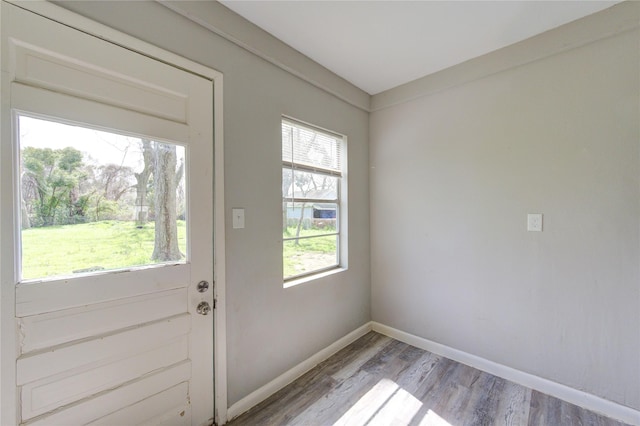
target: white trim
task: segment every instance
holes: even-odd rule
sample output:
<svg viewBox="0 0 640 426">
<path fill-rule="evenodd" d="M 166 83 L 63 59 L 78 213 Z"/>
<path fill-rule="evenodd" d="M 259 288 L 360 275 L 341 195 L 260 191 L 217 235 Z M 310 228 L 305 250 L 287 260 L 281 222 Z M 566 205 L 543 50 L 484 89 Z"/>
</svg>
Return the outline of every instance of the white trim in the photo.
<svg viewBox="0 0 640 426">
<path fill-rule="evenodd" d="M 513 382 L 555 397 L 584 408 L 633 425 L 640 425 L 640 411 L 616 403 L 588 393 L 503 365 L 415 335 L 375 322 L 371 322 L 371 326 L 374 331 L 419 348 L 464 364 Z"/>
<path fill-rule="evenodd" d="M 227 417 L 226 315 L 225 246 L 224 170 L 223 85 L 223 74 L 211 68 L 165 50 L 45 1 L 26 1 L 6 0 L 11 4 L 86 33 L 100 38 L 125 48 L 211 80 L 214 86 L 214 236 L 214 264 L 215 296 L 217 300 L 217 308 L 214 312 L 214 372 L 215 418 L 216 424 L 225 424 Z"/>
<path fill-rule="evenodd" d="M 285 289 L 297 286 L 303 284 L 315 281 L 334 274 L 346 271 L 348 268 L 341 267 L 337 267 L 333 267 L 328 270 L 315 273 L 286 281 L 285 280 L 283 284 L 283 288 Z"/>
<path fill-rule="evenodd" d="M 214 81 L 214 283 L 216 306 L 214 313 L 214 394 L 215 402 L 214 406 L 215 414 L 214 420 L 216 424 L 223 425 L 227 420 L 227 353 L 226 320 L 226 264 L 225 231 L 226 227 L 224 198 L 224 147 L 223 92 L 223 74 L 218 74 Z"/>
<path fill-rule="evenodd" d="M 320 363 L 366 334 L 372 330 L 372 323 L 370 322 L 363 325 L 307 359 L 245 397 L 228 408 L 228 418 L 232 419 L 247 411 L 295 380 L 313 368 Z"/>
</svg>

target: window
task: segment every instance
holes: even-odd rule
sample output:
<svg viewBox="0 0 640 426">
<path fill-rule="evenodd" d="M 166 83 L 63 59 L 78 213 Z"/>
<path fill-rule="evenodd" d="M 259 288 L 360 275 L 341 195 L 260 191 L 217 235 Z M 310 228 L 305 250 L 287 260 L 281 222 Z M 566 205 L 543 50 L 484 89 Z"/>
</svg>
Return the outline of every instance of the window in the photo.
<svg viewBox="0 0 640 426">
<path fill-rule="evenodd" d="M 340 198 L 343 175 L 344 142 L 343 137 L 286 119 L 282 123 L 282 154 L 283 168 L 282 172 L 283 224 L 283 268 L 285 281 L 338 267 L 340 263 L 340 222 L 341 202 Z"/>
<path fill-rule="evenodd" d="M 166 263 L 184 263 L 186 250 L 186 194 L 184 166 L 186 152 L 184 146 L 133 137 L 18 114 L 20 134 L 21 280 L 41 279 Z"/>
</svg>

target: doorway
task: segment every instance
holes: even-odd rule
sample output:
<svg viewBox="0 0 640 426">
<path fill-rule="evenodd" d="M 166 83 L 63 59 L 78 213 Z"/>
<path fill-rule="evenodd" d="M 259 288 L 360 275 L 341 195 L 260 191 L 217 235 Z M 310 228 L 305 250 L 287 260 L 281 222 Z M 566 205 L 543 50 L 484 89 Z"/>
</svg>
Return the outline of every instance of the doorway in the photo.
<svg viewBox="0 0 640 426">
<path fill-rule="evenodd" d="M 1 258 L 2 374 L 2 424 L 211 424 L 214 419 L 214 274 L 214 172 L 213 81 L 2 2 L 2 138 L 0 148 Z"/>
</svg>

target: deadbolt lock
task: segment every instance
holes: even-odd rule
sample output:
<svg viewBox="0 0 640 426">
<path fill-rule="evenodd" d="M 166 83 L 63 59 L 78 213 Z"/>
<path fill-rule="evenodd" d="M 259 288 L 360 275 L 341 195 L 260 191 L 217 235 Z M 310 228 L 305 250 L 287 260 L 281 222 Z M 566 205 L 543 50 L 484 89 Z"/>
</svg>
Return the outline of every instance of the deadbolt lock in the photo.
<svg viewBox="0 0 640 426">
<path fill-rule="evenodd" d="M 197 288 L 198 292 L 202 293 L 206 292 L 209 288 L 209 284 L 208 282 L 203 280 L 204 281 L 200 281 L 197 285 Z"/>
</svg>

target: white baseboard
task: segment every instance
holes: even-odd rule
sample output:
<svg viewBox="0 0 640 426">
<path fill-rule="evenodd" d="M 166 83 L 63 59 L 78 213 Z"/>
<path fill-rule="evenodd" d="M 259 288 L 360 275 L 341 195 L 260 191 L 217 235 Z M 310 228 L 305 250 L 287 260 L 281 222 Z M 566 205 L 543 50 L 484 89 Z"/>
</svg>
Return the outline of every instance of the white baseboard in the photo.
<svg viewBox="0 0 640 426">
<path fill-rule="evenodd" d="M 247 411 L 310 370 L 320 363 L 372 330 L 372 323 L 369 322 L 341 338 L 335 342 L 289 370 L 227 408 L 227 418 L 230 420 Z"/>
<path fill-rule="evenodd" d="M 478 369 L 510 381 L 555 397 L 584 408 L 624 422 L 633 425 L 640 426 L 640 411 L 616 403 L 588 393 L 527 373 L 488 360 L 405 332 L 393 328 L 373 321 L 370 325 L 374 331 L 411 345 Z"/>
</svg>

